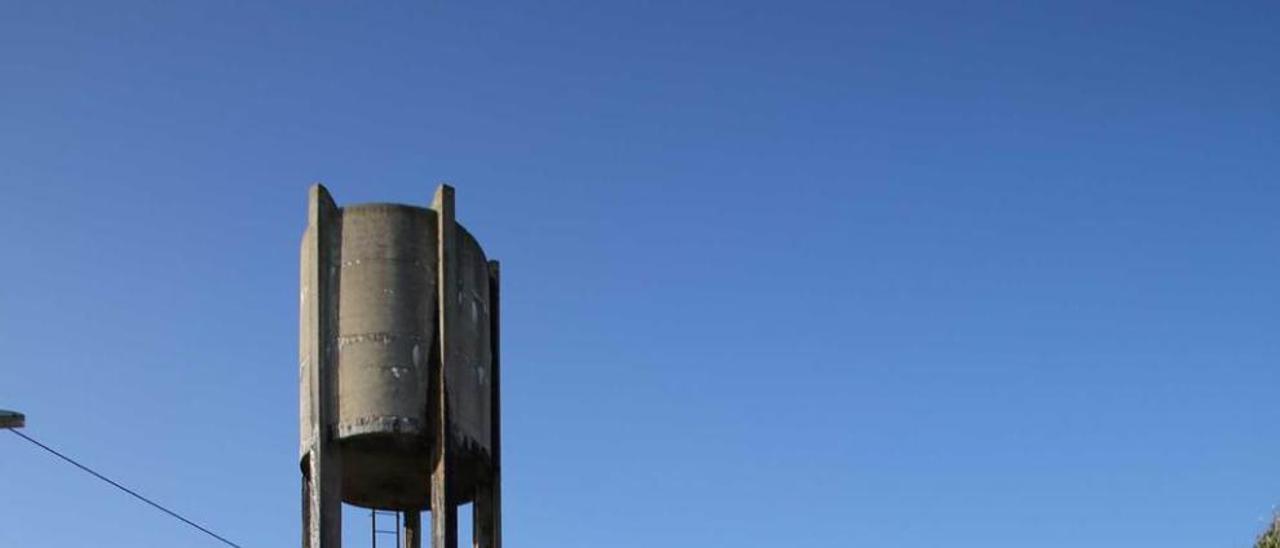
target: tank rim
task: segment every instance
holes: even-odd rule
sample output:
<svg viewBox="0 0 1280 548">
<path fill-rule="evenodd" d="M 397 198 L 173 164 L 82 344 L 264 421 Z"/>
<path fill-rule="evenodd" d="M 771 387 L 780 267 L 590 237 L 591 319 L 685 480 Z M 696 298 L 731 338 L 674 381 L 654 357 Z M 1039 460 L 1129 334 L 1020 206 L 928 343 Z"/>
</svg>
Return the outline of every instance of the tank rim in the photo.
<svg viewBox="0 0 1280 548">
<path fill-rule="evenodd" d="M 432 208 L 409 204 L 390 202 L 366 202 L 346 205 L 339 208 L 344 211 L 349 210 L 369 210 L 404 209 L 424 212 L 437 213 Z"/>
<path fill-rule="evenodd" d="M 434 215 L 437 213 L 433 208 L 408 204 L 392 202 L 365 202 L 345 205 L 339 208 L 342 211 L 349 211 L 406 210 Z M 457 226 L 462 234 L 479 248 L 483 259 L 488 262 L 487 255 L 476 237 L 467 229 L 463 223 L 455 220 Z"/>
</svg>

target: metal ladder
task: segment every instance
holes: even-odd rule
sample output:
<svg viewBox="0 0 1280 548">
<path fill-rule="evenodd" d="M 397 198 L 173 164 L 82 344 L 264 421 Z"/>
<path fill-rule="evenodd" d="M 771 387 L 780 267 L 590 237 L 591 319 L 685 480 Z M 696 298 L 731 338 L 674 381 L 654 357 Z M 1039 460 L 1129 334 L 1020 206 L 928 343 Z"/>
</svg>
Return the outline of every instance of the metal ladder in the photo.
<svg viewBox="0 0 1280 548">
<path fill-rule="evenodd" d="M 402 548 L 401 543 L 401 519 L 399 511 L 390 511 L 374 509 L 370 511 L 371 535 L 371 542 L 372 548 L 378 548 L 379 535 L 394 535 L 394 548 Z M 386 517 L 394 517 L 395 521 L 395 525 L 393 529 L 379 529 L 378 518 L 380 515 Z"/>
</svg>

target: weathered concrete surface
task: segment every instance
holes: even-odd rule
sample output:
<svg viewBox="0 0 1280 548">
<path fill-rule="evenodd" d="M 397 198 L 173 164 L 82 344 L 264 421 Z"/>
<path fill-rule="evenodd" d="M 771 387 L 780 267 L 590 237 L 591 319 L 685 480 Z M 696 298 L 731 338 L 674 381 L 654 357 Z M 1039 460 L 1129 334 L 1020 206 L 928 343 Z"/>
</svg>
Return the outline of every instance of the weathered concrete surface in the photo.
<svg viewBox="0 0 1280 548">
<path fill-rule="evenodd" d="M 427 209 L 389 204 L 372 204 L 344 207 L 339 314 L 338 432 L 345 463 L 343 491 L 345 501 L 367 507 L 406 509 L 421 507 L 428 494 L 428 459 L 431 440 L 428 429 L 428 401 L 435 319 L 435 290 L 434 217 Z"/>
<path fill-rule="evenodd" d="M 333 427 L 336 421 L 337 339 L 337 302 L 335 298 L 339 272 L 337 265 L 341 235 L 341 213 L 324 187 L 316 185 L 310 190 L 308 224 L 302 243 L 300 277 L 300 345 L 299 354 L 303 413 L 300 419 L 302 443 L 304 546 L 308 548 L 338 548 L 341 544 L 341 485 L 342 461 Z"/>
<path fill-rule="evenodd" d="M 435 507 L 445 519 L 433 520 L 432 533 L 453 529 L 457 504 L 482 500 L 486 509 L 475 516 L 486 521 L 480 547 L 499 547 L 500 504 L 498 470 L 496 263 L 490 263 L 476 240 L 452 219 L 452 199 L 445 208 L 440 196 L 452 197 L 452 188 L 441 187 L 432 209 L 398 204 L 366 204 L 335 208 L 330 232 L 310 225 L 303 241 L 300 350 L 301 455 L 305 471 L 321 440 L 333 439 L 331 461 L 341 468 L 341 501 L 372 508 L 412 511 Z M 320 261 L 317 234 L 334 234 L 333 254 Z M 332 305 L 336 326 L 326 335 L 317 319 Z M 336 354 L 331 365 L 314 358 L 331 346 Z M 323 494 L 304 490 L 304 496 L 313 501 Z M 318 418 L 332 405 L 331 414 L 324 420 Z M 329 396 L 319 387 L 315 383 L 328 384 Z M 456 531 L 444 537 L 456 544 Z M 313 368 L 332 367 L 326 375 Z M 314 548 L 337 546 L 322 542 Z"/>
</svg>

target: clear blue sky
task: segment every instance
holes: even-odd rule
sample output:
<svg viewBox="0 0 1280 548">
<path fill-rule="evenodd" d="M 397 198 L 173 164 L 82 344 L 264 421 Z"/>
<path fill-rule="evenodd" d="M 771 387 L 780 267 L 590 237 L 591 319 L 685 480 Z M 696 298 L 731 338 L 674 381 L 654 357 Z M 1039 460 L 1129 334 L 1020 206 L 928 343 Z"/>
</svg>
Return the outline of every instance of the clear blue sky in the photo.
<svg viewBox="0 0 1280 548">
<path fill-rule="evenodd" d="M 1280 11 L 1274 2 L 966 2 L 427 2 L 4 2 L 0 12 L 0 405 L 28 412 L 30 433 L 251 547 L 298 546 L 296 263 L 309 183 L 324 181 L 340 202 L 428 202 L 437 181 L 456 184 L 460 218 L 504 265 L 505 534 L 510 547 L 796 546 L 1017 547 L 1247 546 L 1279 500 L 1280 386 Z M 0 546 L 216 546 L 193 532 L 6 434 L 0 436 Z M 351 512 L 348 546 L 367 546 L 367 515 Z"/>
</svg>

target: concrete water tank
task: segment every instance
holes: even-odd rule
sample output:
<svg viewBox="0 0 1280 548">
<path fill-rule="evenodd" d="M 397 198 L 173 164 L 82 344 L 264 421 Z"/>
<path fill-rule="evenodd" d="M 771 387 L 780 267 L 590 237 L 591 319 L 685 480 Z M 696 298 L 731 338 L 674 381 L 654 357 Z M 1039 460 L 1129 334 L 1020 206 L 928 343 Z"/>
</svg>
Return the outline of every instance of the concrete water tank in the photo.
<svg viewBox="0 0 1280 548">
<path fill-rule="evenodd" d="M 449 257 L 441 257 L 441 220 L 436 210 L 408 205 L 380 204 L 348 205 L 339 209 L 329 228 L 309 226 L 303 238 L 303 282 L 300 343 L 303 348 L 300 383 L 302 430 L 301 444 L 304 473 L 316 430 L 308 427 L 317 395 L 312 368 L 321 360 L 306 360 L 306 349 L 318 347 L 315 337 L 324 337 L 305 325 L 318 312 L 311 309 L 327 298 L 336 313 L 336 401 L 331 427 L 341 466 L 341 501 L 375 509 L 420 510 L 430 506 L 431 461 L 437 441 L 432 426 L 437 407 L 431 401 L 444 366 L 450 449 L 457 470 L 450 486 L 452 504 L 467 503 L 492 464 L 496 396 L 489 385 L 494 379 L 494 336 L 492 332 L 491 266 L 478 242 L 458 224 Z M 308 278 L 308 265 L 317 265 L 316 237 L 334 239 L 327 263 L 317 266 L 334 280 L 328 288 Z M 451 325 L 447 335 L 448 359 L 441 359 L 441 302 L 448 302 Z M 441 295 L 441 264 L 450 265 L 449 284 Z"/>
</svg>

